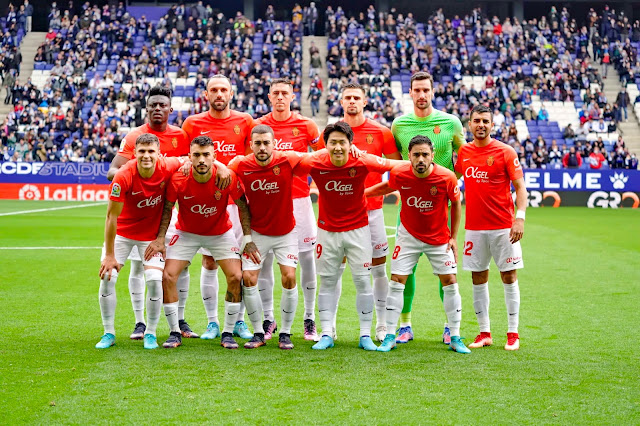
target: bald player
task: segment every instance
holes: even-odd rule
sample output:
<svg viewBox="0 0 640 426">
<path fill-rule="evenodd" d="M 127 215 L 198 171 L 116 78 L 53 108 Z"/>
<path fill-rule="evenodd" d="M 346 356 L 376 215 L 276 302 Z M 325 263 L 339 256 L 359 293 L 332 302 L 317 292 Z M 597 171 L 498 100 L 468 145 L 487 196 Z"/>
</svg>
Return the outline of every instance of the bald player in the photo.
<svg viewBox="0 0 640 426">
<path fill-rule="evenodd" d="M 182 128 L 187 134 L 190 142 L 198 136 L 208 136 L 212 141 L 217 160 L 226 165 L 238 155 L 243 155 L 251 153 L 250 142 L 250 133 L 254 125 L 252 117 L 248 114 L 231 110 L 230 103 L 233 97 L 233 91 L 230 80 L 224 75 L 218 74 L 209 78 L 207 85 L 207 97 L 210 107 L 207 111 L 187 117 L 183 124 Z M 203 256 L 201 274 L 201 292 L 208 320 L 207 331 L 200 337 L 204 339 L 213 339 L 220 335 L 220 330 L 218 316 L 218 291 L 217 264 L 207 249 L 200 249 Z M 238 244 L 242 242 L 243 235 L 237 206 L 230 200 L 227 208 Z M 244 304 L 242 304 L 237 317 L 233 334 L 244 339 L 249 339 L 253 337 L 244 321 Z"/>
</svg>

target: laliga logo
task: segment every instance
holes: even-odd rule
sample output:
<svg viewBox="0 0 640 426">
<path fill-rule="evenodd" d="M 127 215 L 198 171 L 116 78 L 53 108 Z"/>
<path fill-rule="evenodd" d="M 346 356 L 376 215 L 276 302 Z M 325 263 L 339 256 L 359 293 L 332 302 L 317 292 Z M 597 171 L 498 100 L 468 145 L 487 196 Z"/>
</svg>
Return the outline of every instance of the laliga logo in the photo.
<svg viewBox="0 0 640 426">
<path fill-rule="evenodd" d="M 279 189 L 278 184 L 277 182 L 273 182 L 267 183 L 266 179 L 261 179 L 263 180 L 256 180 L 251 183 L 251 189 L 254 191 L 263 190 L 261 191 L 275 190 Z"/>
<path fill-rule="evenodd" d="M 225 144 L 224 140 L 220 141 L 213 141 L 214 150 L 217 152 L 226 153 L 234 153 L 235 155 L 236 150 L 235 145 L 229 144 Z"/>
<path fill-rule="evenodd" d="M 154 198 L 152 197 L 147 198 L 149 199 L 144 199 L 140 201 L 137 205 L 138 208 L 153 207 L 160 203 L 162 200 L 162 195 L 158 195 L 158 196 Z"/>
<path fill-rule="evenodd" d="M 488 172 L 484 171 L 479 171 L 479 167 L 470 167 L 465 170 L 465 177 L 469 178 L 480 179 L 488 179 Z"/>
<path fill-rule="evenodd" d="M 292 150 L 293 146 L 292 142 L 283 142 L 283 141 L 282 137 L 281 139 L 274 139 L 274 148 L 277 150 Z"/>
<path fill-rule="evenodd" d="M 326 183 L 325 188 L 328 191 L 336 191 L 341 192 L 352 191 L 353 189 L 353 185 L 351 184 L 344 184 L 343 185 L 341 181 L 330 181 Z"/>
<path fill-rule="evenodd" d="M 41 194 L 39 190 L 36 186 L 32 185 L 24 185 L 19 191 L 19 199 L 22 200 L 38 200 L 41 198 Z"/>
<path fill-rule="evenodd" d="M 204 215 L 206 216 L 216 214 L 217 210 L 216 206 L 207 208 L 206 204 L 204 205 L 195 205 L 191 207 L 191 212 L 198 214 Z"/>
<path fill-rule="evenodd" d="M 421 197 L 412 196 L 408 198 L 407 203 L 408 206 L 417 208 L 421 209 L 430 208 L 432 207 L 432 201 L 423 201 Z"/>
</svg>

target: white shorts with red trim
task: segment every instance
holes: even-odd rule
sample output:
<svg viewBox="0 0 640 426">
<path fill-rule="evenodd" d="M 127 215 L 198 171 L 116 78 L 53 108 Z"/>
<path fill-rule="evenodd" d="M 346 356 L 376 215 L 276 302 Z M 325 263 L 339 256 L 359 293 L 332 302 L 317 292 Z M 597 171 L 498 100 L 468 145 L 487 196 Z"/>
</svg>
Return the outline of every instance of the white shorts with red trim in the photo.
<svg viewBox="0 0 640 426">
<path fill-rule="evenodd" d="M 296 223 L 295 229 L 297 233 L 298 243 L 298 252 L 305 252 L 312 251 L 316 243 L 318 233 L 315 215 L 310 197 L 304 197 L 302 198 L 293 198 L 293 205 L 294 209 L 293 212 Z"/>
<path fill-rule="evenodd" d="M 385 226 L 383 210 L 382 209 L 368 210 L 369 225 L 371 233 L 372 247 L 373 251 L 372 258 L 379 258 L 387 256 L 389 249 Z"/>
<path fill-rule="evenodd" d="M 231 259 L 240 259 L 240 253 L 239 246 L 235 238 L 233 231 L 231 229 L 223 234 L 211 236 L 200 235 L 177 230 L 176 233 L 167 244 L 167 259 L 173 259 L 187 261 L 191 261 L 200 248 L 206 249 L 216 260 Z"/>
<path fill-rule="evenodd" d="M 290 233 L 280 236 L 269 236 L 258 233 L 252 230 L 252 239 L 261 254 L 261 262 L 256 264 L 246 256 L 242 254 L 242 270 L 260 270 L 264 263 L 264 258 L 268 252 L 273 251 L 278 264 L 291 267 L 296 268 L 298 264 L 298 238 L 295 228 Z"/>
<path fill-rule="evenodd" d="M 392 255 L 391 268 L 391 273 L 398 275 L 411 275 L 413 269 L 418 262 L 421 255 L 425 254 L 431 264 L 434 275 L 457 274 L 457 264 L 452 250 L 447 250 L 448 244 L 438 245 L 431 245 L 416 238 L 407 231 L 402 224 L 398 227 L 395 247 Z"/>
<path fill-rule="evenodd" d="M 116 260 L 119 264 L 124 265 L 130 254 L 135 253 L 139 260 L 144 259 L 144 253 L 147 247 L 152 241 L 140 241 L 126 238 L 119 235 L 116 235 L 114 243 L 114 253 Z M 159 268 L 164 270 L 164 260 L 161 253 L 157 253 L 151 260 L 142 262 L 144 266 Z M 103 245 L 101 256 L 101 262 L 105 256 L 105 246 Z"/>
<path fill-rule="evenodd" d="M 234 204 L 228 204 L 227 207 L 227 211 L 229 215 L 230 220 L 232 224 L 232 232 L 235 238 L 236 238 L 237 246 L 240 247 L 242 243 L 243 235 L 242 229 L 240 221 L 238 207 Z M 211 253 L 209 249 L 203 248 L 199 249 L 198 253 L 216 258 Z"/>
<path fill-rule="evenodd" d="M 318 239 L 316 247 L 316 266 L 318 275 L 325 276 L 329 276 L 334 275 L 338 272 L 343 259 L 346 256 L 353 275 L 369 275 L 371 268 L 372 251 L 371 244 L 371 233 L 368 225 L 354 230 L 339 232 L 332 232 L 318 229 Z"/>
<path fill-rule="evenodd" d="M 511 244 L 509 236 L 510 228 L 497 230 L 466 230 L 465 243 L 462 251 L 463 257 L 463 269 L 468 271 L 477 272 L 488 270 L 490 265 L 491 258 L 493 257 L 499 270 L 503 272 L 519 269 L 524 267 L 520 242 Z"/>
</svg>

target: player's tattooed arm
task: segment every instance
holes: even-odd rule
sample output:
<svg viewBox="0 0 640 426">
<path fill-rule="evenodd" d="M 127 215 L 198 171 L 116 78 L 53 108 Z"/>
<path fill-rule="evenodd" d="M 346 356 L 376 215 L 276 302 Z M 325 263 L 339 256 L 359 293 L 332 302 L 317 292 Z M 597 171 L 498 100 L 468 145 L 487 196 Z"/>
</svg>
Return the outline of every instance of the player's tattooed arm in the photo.
<svg viewBox="0 0 640 426">
<path fill-rule="evenodd" d="M 110 165 L 109 169 L 107 173 L 107 180 L 112 181 L 115 176 L 117 172 L 128 160 L 127 158 L 121 155 L 116 155 L 112 161 Z"/>
<path fill-rule="evenodd" d="M 256 264 L 259 264 L 261 260 L 261 255 L 256 245 L 251 239 L 251 226 L 250 228 L 251 217 L 248 205 L 246 201 L 246 197 L 242 195 L 243 196 L 235 201 L 238 207 L 240 219 L 244 237 L 243 238 L 243 247 L 241 247 L 241 252 Z"/>
<path fill-rule="evenodd" d="M 172 214 L 172 210 L 176 202 L 172 202 L 165 200 L 162 216 L 156 239 L 149 244 L 144 254 L 145 260 L 148 261 L 156 254 L 160 252 L 165 258 L 166 251 L 165 238 L 170 222 Z"/>
<path fill-rule="evenodd" d="M 117 228 L 117 219 L 123 209 L 124 203 L 110 200 L 108 204 L 105 225 L 104 237 L 105 247 L 105 258 L 102 260 L 99 275 L 102 279 L 105 275 L 107 279 L 110 279 L 112 270 L 120 271 L 121 266 L 115 258 L 115 252 L 114 247 Z"/>
<path fill-rule="evenodd" d="M 231 174 L 228 168 L 222 163 L 217 160 L 213 160 L 217 170 L 216 173 L 216 180 L 215 182 L 217 187 L 222 190 L 226 189 L 230 185 L 231 181 Z"/>
<path fill-rule="evenodd" d="M 527 200 L 528 196 L 525 185 L 524 178 L 520 178 L 513 181 L 512 182 L 516 192 L 516 208 L 518 212 L 522 212 L 523 217 L 527 206 Z M 510 240 L 512 244 L 522 239 L 524 231 L 524 217 L 519 218 L 517 214 L 510 232 Z"/>
</svg>

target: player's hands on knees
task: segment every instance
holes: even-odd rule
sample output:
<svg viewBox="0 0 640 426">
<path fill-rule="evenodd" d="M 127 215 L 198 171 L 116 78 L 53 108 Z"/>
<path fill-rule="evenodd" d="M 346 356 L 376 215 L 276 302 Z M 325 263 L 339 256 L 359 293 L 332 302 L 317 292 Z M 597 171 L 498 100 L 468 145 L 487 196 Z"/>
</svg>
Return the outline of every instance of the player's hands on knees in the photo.
<svg viewBox="0 0 640 426">
<path fill-rule="evenodd" d="M 222 166 L 218 166 L 216 173 L 216 185 L 219 189 L 224 190 L 230 185 L 231 181 L 231 174 L 228 168 Z"/>
<path fill-rule="evenodd" d="M 113 255 L 106 255 L 104 259 L 102 260 L 99 275 L 101 279 L 105 278 L 109 280 L 111 279 L 112 270 L 115 269 L 119 272 L 122 266 L 117 261 Z"/>
<path fill-rule="evenodd" d="M 363 156 L 363 151 L 358 148 L 355 144 L 351 144 L 350 153 L 354 158 L 359 158 L 362 154 Z"/>
<path fill-rule="evenodd" d="M 149 261 L 154 256 L 158 253 L 162 253 L 164 259 L 166 256 L 166 250 L 164 238 L 159 237 L 148 245 L 145 251 L 144 256 L 145 261 Z"/>
<path fill-rule="evenodd" d="M 458 252 L 457 243 L 456 239 L 452 238 L 450 238 L 450 239 L 447 246 L 447 251 L 450 250 L 454 251 L 453 252 L 454 257 L 456 264 L 458 261 Z"/>
<path fill-rule="evenodd" d="M 522 219 L 516 219 L 510 231 L 510 242 L 513 244 L 518 241 L 522 239 L 524 231 L 524 220 Z"/>
<path fill-rule="evenodd" d="M 252 262 L 256 264 L 260 264 L 261 260 L 261 255 L 257 247 L 254 242 L 248 242 L 245 246 L 243 251 L 244 255 L 248 257 Z"/>
</svg>

